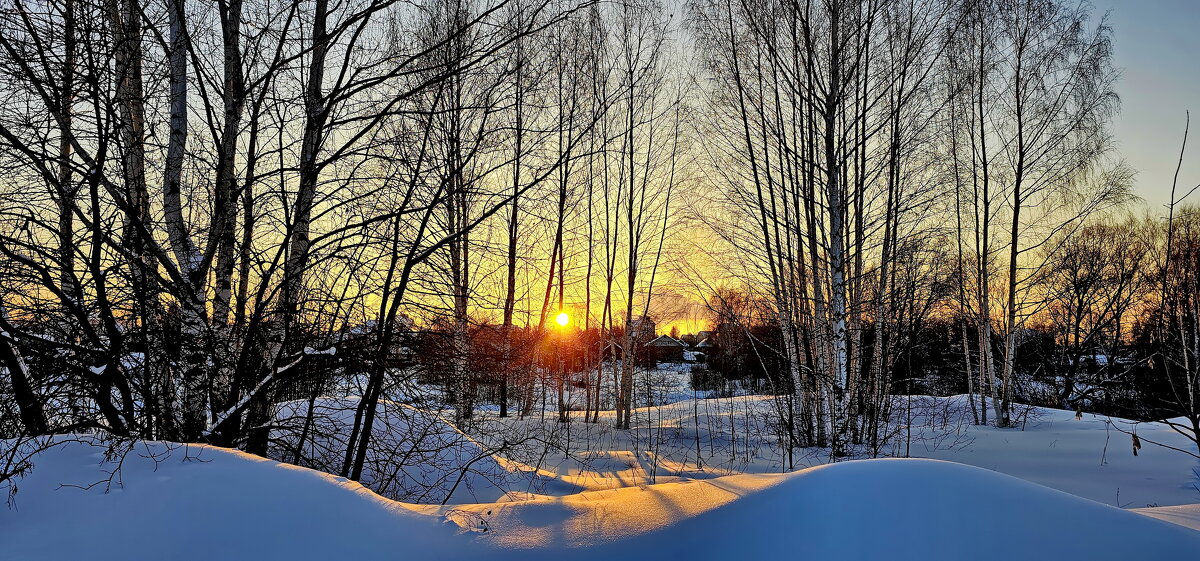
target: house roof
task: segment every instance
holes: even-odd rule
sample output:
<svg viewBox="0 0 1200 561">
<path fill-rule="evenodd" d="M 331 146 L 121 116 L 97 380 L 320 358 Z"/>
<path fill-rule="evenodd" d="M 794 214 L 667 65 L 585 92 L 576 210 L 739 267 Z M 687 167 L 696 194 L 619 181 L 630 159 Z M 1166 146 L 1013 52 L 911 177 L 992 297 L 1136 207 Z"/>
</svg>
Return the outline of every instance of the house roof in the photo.
<svg viewBox="0 0 1200 561">
<path fill-rule="evenodd" d="M 711 342 L 709 338 L 705 338 L 697 343 L 696 342 L 695 348 L 708 348 L 714 346 L 712 342 Z"/>
<path fill-rule="evenodd" d="M 647 346 L 669 347 L 673 346 L 678 347 L 685 347 L 689 346 L 685 343 L 668 335 L 662 335 L 644 344 Z"/>
</svg>

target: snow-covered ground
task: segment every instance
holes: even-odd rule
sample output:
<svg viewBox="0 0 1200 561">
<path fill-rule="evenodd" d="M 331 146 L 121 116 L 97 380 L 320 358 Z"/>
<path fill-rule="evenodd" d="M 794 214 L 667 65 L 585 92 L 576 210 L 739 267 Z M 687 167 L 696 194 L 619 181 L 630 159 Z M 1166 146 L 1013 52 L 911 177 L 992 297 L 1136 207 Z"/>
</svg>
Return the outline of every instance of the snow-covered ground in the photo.
<svg viewBox="0 0 1200 561">
<path fill-rule="evenodd" d="M 1200 460 L 1156 443 L 1191 451 L 1190 440 L 1163 426 L 1043 408 L 1021 408 L 1020 428 L 1000 429 L 972 424 L 965 397 L 897 397 L 888 444 L 877 451 L 858 446 L 855 458 L 893 457 L 828 464 L 828 449 L 786 450 L 780 442 L 776 399 L 737 391 L 723 397 L 691 391 L 682 370 L 659 372 L 649 380 L 630 430 L 613 429 L 613 412 L 601 412 L 598 423 L 585 422 L 579 410 L 568 423 L 557 422 L 557 411 L 503 419 L 483 408 L 463 431 L 446 421 L 453 414 L 389 402 L 382 404 L 363 481 L 379 493 L 326 473 L 340 470 L 348 428 L 357 402 L 353 397 L 318 399 L 306 432 L 308 401 L 286 403 L 277 413 L 271 456 L 292 462 L 303 431 L 302 463 L 321 472 L 220 448 L 137 442 L 115 462 L 102 443 L 67 442 L 38 455 L 32 473 L 19 480 L 13 508 L 0 509 L 0 559 L 468 559 L 632 558 L 637 559 L 759 559 L 783 556 L 804 559 L 998 559 L 1058 557 L 1088 559 L 1194 559 L 1200 557 Z M 1132 448 L 1133 431 L 1144 443 L 1135 457 Z"/>
<path fill-rule="evenodd" d="M 947 460 L 982 467 L 1096 501 L 1124 508 L 1130 508 L 1200 503 L 1200 460 L 1187 454 L 1150 443 L 1155 442 L 1196 453 L 1195 443 L 1162 424 L 1141 423 L 1085 413 L 1078 421 L 1074 412 L 1034 407 L 1024 429 L 1000 429 L 989 426 L 967 426 L 964 434 L 969 438 L 961 446 L 940 448 L 913 446 L 912 456 Z M 1134 456 L 1132 436 L 1135 431 L 1143 445 Z"/>
<path fill-rule="evenodd" d="M 386 498 L 429 504 L 496 501 L 504 497 L 509 489 L 522 489 L 563 494 L 577 491 L 574 487 L 554 479 L 541 478 L 535 471 L 514 469 L 503 459 L 494 455 L 513 447 L 500 442 L 493 448 L 482 445 L 438 415 L 408 405 L 383 401 L 377 407 L 363 472 L 359 481 Z M 341 473 L 351 426 L 359 403 L 357 398 L 321 398 L 313 401 L 313 415 L 308 415 L 309 401 L 296 401 L 283 404 L 277 411 L 269 454 L 272 458 L 329 473 Z"/>
<path fill-rule="evenodd" d="M 707 480 L 618 489 L 527 502 L 456 507 L 477 516 L 453 516 L 464 529 L 481 531 L 478 541 L 510 549 L 560 550 L 587 547 L 592 559 L 612 555 L 635 558 L 706 559 L 1039 559 L 1187 559 L 1200 553 L 1200 532 L 1162 524 L 1154 520 L 979 468 L 931 460 L 893 459 L 857 461 L 821 466 L 786 475 L 740 475 Z"/>
<path fill-rule="evenodd" d="M 30 475 L 21 480 L 13 509 L 0 509 L 0 558 L 9 561 L 176 559 L 214 560 L 255 559 L 323 560 L 396 558 L 411 550 L 434 551 L 455 533 L 433 518 L 410 513 L 402 504 L 385 500 L 356 483 L 305 468 L 296 467 L 231 450 L 200 446 L 170 449 L 163 443 L 139 443 L 125 456 L 116 480 L 85 489 L 78 487 L 96 484 L 113 465 L 103 463 L 104 447 L 72 442 L 40 454 Z"/>
<path fill-rule="evenodd" d="M 65 486 L 95 483 L 103 449 L 73 442 L 40 455 L 37 469 L 23 481 L 15 509 L 0 510 L 0 557 L 7 560 L 212 559 L 519 559 L 527 561 L 558 559 L 846 559 L 1005 560 L 1026 558 L 1191 560 L 1200 552 L 1200 532 L 1166 521 L 1173 513 L 1149 516 L 1100 504 L 987 470 L 945 462 L 897 459 L 844 462 L 783 475 L 736 475 L 707 480 L 632 487 L 516 502 L 447 506 L 419 506 L 391 501 L 341 478 L 224 449 L 196 445 L 166 453 L 166 444 L 140 443 L 124 458 L 119 484 L 108 491 Z"/>
<path fill-rule="evenodd" d="M 912 398 L 912 409 L 897 405 L 898 423 L 891 428 L 894 436 L 878 456 L 940 459 L 986 468 L 1099 502 L 1124 508 L 1200 503 L 1200 459 L 1153 443 L 1159 443 L 1186 450 L 1195 450 L 1195 444 L 1166 426 L 1087 414 L 1077 421 L 1074 412 L 1041 408 L 1023 408 L 1023 427 L 1003 429 L 973 425 L 964 396 L 941 398 L 919 396 Z M 636 410 L 631 430 L 613 430 L 613 412 L 601 412 L 599 424 L 583 423 L 579 414 L 572 423 L 560 424 L 550 414 L 544 422 L 536 418 L 489 419 L 491 423 L 506 425 L 507 429 L 483 426 L 480 435 L 502 435 L 540 431 L 554 435 L 556 450 L 539 458 L 538 468 L 580 488 L 592 490 L 746 473 L 775 473 L 828 463 L 828 449 L 795 449 L 790 463 L 771 420 L 776 401 L 762 395 L 684 401 Z M 1133 453 L 1131 433 L 1136 431 L 1143 444 L 1136 457 Z M 856 458 L 872 458 L 871 450 L 860 446 Z M 911 410 L 912 424 L 905 422 Z"/>
</svg>

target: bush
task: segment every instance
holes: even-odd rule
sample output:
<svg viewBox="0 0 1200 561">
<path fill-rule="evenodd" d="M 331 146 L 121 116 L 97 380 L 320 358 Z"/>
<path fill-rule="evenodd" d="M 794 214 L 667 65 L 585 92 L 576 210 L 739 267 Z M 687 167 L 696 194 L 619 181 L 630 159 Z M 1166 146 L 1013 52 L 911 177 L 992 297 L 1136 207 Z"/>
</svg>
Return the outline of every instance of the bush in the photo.
<svg viewBox="0 0 1200 561">
<path fill-rule="evenodd" d="M 690 380 L 691 388 L 695 391 L 719 391 L 724 389 L 726 382 L 724 376 L 717 372 L 697 366 L 692 369 L 690 376 Z"/>
</svg>

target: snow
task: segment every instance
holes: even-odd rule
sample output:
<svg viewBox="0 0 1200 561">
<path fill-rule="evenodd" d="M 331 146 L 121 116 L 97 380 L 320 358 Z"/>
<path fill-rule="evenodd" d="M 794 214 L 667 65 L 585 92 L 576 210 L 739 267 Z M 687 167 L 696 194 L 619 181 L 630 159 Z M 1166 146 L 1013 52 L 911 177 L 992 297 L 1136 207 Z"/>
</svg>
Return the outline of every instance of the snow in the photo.
<svg viewBox="0 0 1200 561">
<path fill-rule="evenodd" d="M 586 546 L 596 559 L 622 552 L 670 551 L 670 559 L 764 559 L 791 556 L 810 559 L 1052 559 L 1189 559 L 1200 551 L 1200 533 L 981 469 L 940 461 L 892 459 L 855 461 L 819 467 L 784 476 L 731 476 L 703 482 L 674 483 L 622 489 L 533 502 L 467 507 L 474 512 L 493 512 L 485 518 L 489 531 L 476 539 L 507 548 L 562 549 Z"/>
<path fill-rule="evenodd" d="M 547 482 L 560 492 L 575 491 L 574 487 L 554 481 L 543 482 L 529 469 L 495 458 L 493 454 L 505 448 L 502 443 L 490 448 L 480 444 L 437 415 L 405 404 L 381 401 L 376 410 L 371 443 L 361 480 L 367 486 L 385 497 L 422 503 L 465 502 L 490 502 L 504 498 L 509 488 L 545 490 Z M 312 427 L 304 444 L 302 465 L 330 473 L 340 473 L 350 432 L 359 399 L 355 398 L 322 398 L 314 401 Z M 282 404 L 276 415 L 276 428 L 273 432 L 274 445 L 268 454 L 277 459 L 291 461 L 309 409 L 307 401 L 294 401 Z"/>
<path fill-rule="evenodd" d="M 1196 450 L 1186 437 L 1159 423 L 1141 423 L 1089 414 L 1076 421 L 1075 412 L 1023 406 L 1016 411 L 1023 427 L 1003 429 L 972 425 L 966 397 L 897 397 L 892 441 L 880 450 L 880 456 L 941 459 L 989 469 L 1105 504 L 1126 508 L 1200 503 L 1200 460 L 1181 452 L 1149 444 L 1151 440 L 1186 450 Z M 598 425 L 577 420 L 560 429 L 556 445 L 562 451 L 548 455 L 538 467 L 569 483 L 591 490 L 747 473 L 774 473 L 788 471 L 788 459 L 769 417 L 777 405 L 771 397 L 748 395 L 696 400 L 678 384 L 662 384 L 653 391 L 652 401 L 682 399 L 665 405 L 635 409 L 632 431 L 612 429 L 613 412 L 602 411 Z M 491 419 L 492 423 L 509 426 L 508 430 L 488 429 L 503 434 L 548 431 L 557 423 L 550 417 L 543 423 L 536 418 Z M 796 449 L 793 461 L 798 469 L 828 462 L 828 449 Z M 1137 456 L 1132 455 L 1131 436 L 1119 431 L 1137 432 L 1144 443 Z M 873 455 L 867 447 L 859 447 L 854 457 L 867 459 Z M 644 401 L 645 387 L 633 392 Z"/>
<path fill-rule="evenodd" d="M 1200 504 L 1193 504 L 1189 505 L 1183 505 L 1149 508 L 1131 509 L 1135 512 L 1196 530 L 1200 531 Z"/>
<path fill-rule="evenodd" d="M 583 391 L 567 386 L 572 422 L 558 424 L 555 413 L 499 419 L 495 408 L 479 409 L 470 431 L 473 445 L 495 450 L 519 437 L 537 437 L 528 450 L 506 450 L 497 458 L 510 475 L 484 477 L 510 493 L 560 494 L 746 473 L 775 473 L 789 471 L 789 462 L 773 419 L 780 404 L 770 396 L 748 395 L 753 389 L 734 385 L 719 393 L 691 390 L 689 365 L 663 365 L 657 369 L 639 372 L 633 394 L 636 403 L 631 431 L 613 429 L 614 412 L 601 411 L 599 424 L 582 422 Z M 942 459 L 986 468 L 1109 505 L 1130 508 L 1200 503 L 1200 459 L 1149 443 L 1153 441 L 1193 452 L 1196 445 L 1167 426 L 1085 413 L 1079 421 L 1071 411 L 1017 405 L 1018 429 L 973 425 L 966 395 L 949 397 L 895 396 L 891 442 L 878 451 L 880 456 Z M 795 469 L 827 463 L 828 449 L 796 449 L 793 459 Z M 427 409 L 441 398 L 422 387 L 405 396 Z M 1132 454 L 1130 436 L 1120 431 L 1137 432 L 1144 444 L 1137 457 Z M 450 502 L 492 501 L 485 492 Z M 856 459 L 874 456 L 868 446 L 855 449 Z M 415 497 L 385 492 L 386 497 L 414 501 Z M 450 410 L 442 410 L 439 419 L 452 417 Z M 500 471 L 488 467 L 479 472 L 496 474 Z M 546 410 L 556 412 L 557 405 L 550 401 Z M 428 496 L 419 502 L 441 502 Z"/>
<path fill-rule="evenodd" d="M 1195 444 L 1166 426 L 1158 423 L 1140 423 L 1087 413 L 1077 421 L 1074 412 L 1047 408 L 1030 408 L 1024 430 L 967 425 L 961 432 L 970 441 L 957 448 L 944 447 L 927 449 L 922 445 L 912 450 L 914 456 L 949 460 L 990 469 L 1076 495 L 1123 508 L 1200 503 L 1200 460 L 1177 451 L 1145 443 L 1151 440 L 1195 452 Z M 1122 431 L 1138 433 L 1144 444 L 1137 455 L 1132 455 L 1132 437 Z M 946 401 L 957 402 L 965 398 L 960 396 Z"/>
<path fill-rule="evenodd" d="M 691 561 L 781 558 L 820 559 L 998 559 L 1193 559 L 1200 550 L 1200 532 L 1152 517 L 1108 506 L 990 471 L 948 462 L 898 459 L 844 462 L 783 475 L 739 475 L 494 504 L 419 506 L 387 500 L 351 481 L 221 448 L 138 442 L 123 461 L 118 484 L 83 489 L 59 484 L 88 485 L 104 476 L 102 447 L 70 442 L 39 455 L 36 469 L 22 481 L 15 509 L 0 510 L 0 557 L 7 560 L 212 559 L 519 559 L 527 561 L 570 559 L 687 559 Z"/>
<path fill-rule="evenodd" d="M 966 397 L 895 396 L 890 440 L 876 461 L 866 445 L 855 448 L 855 460 L 828 465 L 828 449 L 796 449 L 793 473 L 771 416 L 779 402 L 739 387 L 724 393 L 691 391 L 688 369 L 667 367 L 639 376 L 632 430 L 613 429 L 613 411 L 602 411 L 599 423 L 557 421 L 553 402 L 547 415 L 499 418 L 494 410 L 479 409 L 465 432 L 448 422 L 452 412 L 414 388 L 419 407 L 384 400 L 379 405 L 362 485 L 328 473 L 339 473 L 358 397 L 313 399 L 313 421 L 305 432 L 308 399 L 278 405 L 269 456 L 290 462 L 299 446 L 304 468 L 212 446 L 135 442 L 126 454 L 109 454 L 103 443 L 66 442 L 36 456 L 33 472 L 19 480 L 13 509 L 0 508 L 0 560 L 111 559 L 470 559 L 686 559 L 690 561 L 780 558 L 815 559 L 1195 559 L 1200 553 L 1200 459 L 1151 442 L 1194 451 L 1194 444 L 1164 425 L 1027 406 L 1017 408 L 1018 429 L 972 425 Z M 1133 431 L 1144 443 L 1136 457 L 1130 448 Z"/>
<path fill-rule="evenodd" d="M 106 494 L 104 484 L 87 490 L 59 484 L 85 486 L 98 482 L 112 466 L 101 467 L 104 448 L 81 443 L 68 443 L 40 455 L 31 474 L 21 480 L 14 509 L 0 509 L 0 559 L 19 561 L 150 559 L 382 559 L 410 549 L 435 551 L 454 533 L 430 517 L 409 513 L 401 504 L 387 501 L 352 482 L 307 469 L 287 465 L 231 450 L 195 445 L 170 451 L 170 456 L 156 463 L 150 456 L 168 453 L 168 444 L 140 443 L 125 457 L 117 484 Z"/>
</svg>

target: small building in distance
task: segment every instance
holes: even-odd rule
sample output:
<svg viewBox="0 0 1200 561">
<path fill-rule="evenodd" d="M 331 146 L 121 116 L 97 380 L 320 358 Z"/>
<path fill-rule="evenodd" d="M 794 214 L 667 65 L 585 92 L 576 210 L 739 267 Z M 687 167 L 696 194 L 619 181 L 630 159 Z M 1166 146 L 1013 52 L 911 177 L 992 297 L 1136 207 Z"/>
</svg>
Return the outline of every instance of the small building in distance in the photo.
<svg viewBox="0 0 1200 561">
<path fill-rule="evenodd" d="M 707 356 L 714 348 L 711 331 L 702 331 L 697 334 L 698 341 L 692 346 L 690 351 L 691 357 L 691 362 L 703 363 L 707 363 Z"/>
<path fill-rule="evenodd" d="M 669 335 L 662 335 L 647 341 L 643 346 L 645 350 L 645 361 L 647 365 L 662 363 L 706 363 L 708 354 L 714 349 L 714 343 L 712 337 L 713 331 L 700 331 L 694 334 L 686 334 L 677 338 Z"/>
<path fill-rule="evenodd" d="M 678 363 L 684 361 L 684 352 L 689 349 L 689 345 L 683 341 L 674 338 L 668 335 L 663 335 L 649 341 L 645 345 L 647 352 L 648 358 L 656 363 Z"/>
</svg>

